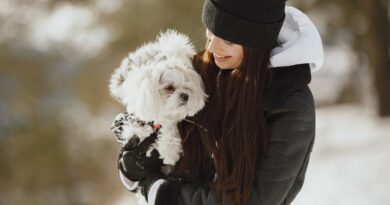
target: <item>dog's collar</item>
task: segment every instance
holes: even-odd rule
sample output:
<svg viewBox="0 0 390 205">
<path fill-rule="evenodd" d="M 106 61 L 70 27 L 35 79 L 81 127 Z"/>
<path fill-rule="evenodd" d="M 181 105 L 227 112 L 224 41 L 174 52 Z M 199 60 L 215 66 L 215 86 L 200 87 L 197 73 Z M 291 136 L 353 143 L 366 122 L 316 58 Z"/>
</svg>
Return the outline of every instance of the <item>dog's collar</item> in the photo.
<svg viewBox="0 0 390 205">
<path fill-rule="evenodd" d="M 152 127 L 155 132 L 158 132 L 161 127 L 161 124 L 157 123 L 153 121 L 145 122 L 147 121 L 140 120 L 140 119 L 136 117 L 134 113 L 130 113 L 129 112 L 128 117 L 131 122 L 137 122 L 138 124 L 147 125 L 151 127 Z"/>
<path fill-rule="evenodd" d="M 160 129 L 161 128 L 161 124 L 157 123 L 153 123 L 152 121 L 152 125 L 153 129 Z"/>
</svg>

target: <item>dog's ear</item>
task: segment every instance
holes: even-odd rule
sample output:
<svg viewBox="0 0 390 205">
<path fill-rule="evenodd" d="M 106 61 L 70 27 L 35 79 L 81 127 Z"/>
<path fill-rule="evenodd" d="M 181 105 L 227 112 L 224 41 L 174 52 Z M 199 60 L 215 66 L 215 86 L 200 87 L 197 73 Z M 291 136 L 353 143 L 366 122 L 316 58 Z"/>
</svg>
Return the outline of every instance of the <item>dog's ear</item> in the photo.
<svg viewBox="0 0 390 205">
<path fill-rule="evenodd" d="M 195 70 L 191 69 L 183 69 L 183 70 L 186 74 L 188 86 L 192 88 L 192 102 L 189 104 L 192 105 L 188 107 L 188 115 L 191 116 L 195 115 L 199 110 L 204 107 L 206 101 L 208 96 L 205 92 L 204 87 L 204 85 L 201 77 Z"/>
<path fill-rule="evenodd" d="M 148 121 L 152 121 L 158 119 L 159 119 L 160 109 L 161 103 L 161 99 L 159 91 L 159 86 L 158 82 L 159 74 L 157 73 L 153 73 L 151 70 L 148 74 L 148 76 L 143 79 L 141 85 L 140 85 L 138 94 L 135 105 L 135 115 L 142 119 L 143 120 Z"/>
<path fill-rule="evenodd" d="M 124 58 L 121 63 L 121 64 L 114 72 L 111 77 L 109 84 L 109 88 L 110 94 L 113 98 L 117 100 L 123 104 L 125 104 L 124 100 L 126 92 L 124 84 L 128 77 L 128 73 L 130 72 L 132 63 L 130 59 L 128 58 Z"/>
<path fill-rule="evenodd" d="M 160 32 L 158 36 L 156 41 L 156 45 L 158 46 L 161 51 L 161 52 L 170 57 L 174 56 L 177 57 L 185 59 L 185 58 L 192 59 L 192 58 L 196 53 L 195 49 L 193 45 L 188 36 L 184 34 L 172 29 L 168 29 L 168 30 L 164 32 Z"/>
</svg>

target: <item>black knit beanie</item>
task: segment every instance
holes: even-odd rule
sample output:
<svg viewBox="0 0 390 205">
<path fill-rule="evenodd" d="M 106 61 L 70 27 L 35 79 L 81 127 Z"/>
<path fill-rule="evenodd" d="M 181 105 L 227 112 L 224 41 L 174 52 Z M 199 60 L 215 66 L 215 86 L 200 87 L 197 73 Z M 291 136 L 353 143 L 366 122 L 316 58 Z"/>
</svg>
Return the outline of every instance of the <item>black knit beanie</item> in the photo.
<svg viewBox="0 0 390 205">
<path fill-rule="evenodd" d="M 248 47 L 257 48 L 271 48 L 276 46 L 276 41 L 285 17 L 285 0 L 205 0 L 202 15 L 202 21 L 208 30 L 215 35 L 225 40 Z"/>
</svg>

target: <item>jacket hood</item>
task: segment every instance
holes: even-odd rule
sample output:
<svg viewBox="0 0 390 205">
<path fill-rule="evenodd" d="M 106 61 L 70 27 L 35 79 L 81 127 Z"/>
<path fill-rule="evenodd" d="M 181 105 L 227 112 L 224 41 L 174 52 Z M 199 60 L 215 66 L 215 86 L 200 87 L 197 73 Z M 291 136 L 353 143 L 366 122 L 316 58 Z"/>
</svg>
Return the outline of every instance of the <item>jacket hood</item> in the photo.
<svg viewBox="0 0 390 205">
<path fill-rule="evenodd" d="M 280 45 L 272 50 L 270 60 L 271 67 L 282 67 L 300 64 L 309 64 L 311 72 L 319 70 L 323 64 L 324 58 L 323 48 L 321 38 L 319 33 L 312 21 L 301 11 L 291 6 L 286 6 L 285 10 L 286 14 L 285 20 L 278 37 Z"/>
</svg>

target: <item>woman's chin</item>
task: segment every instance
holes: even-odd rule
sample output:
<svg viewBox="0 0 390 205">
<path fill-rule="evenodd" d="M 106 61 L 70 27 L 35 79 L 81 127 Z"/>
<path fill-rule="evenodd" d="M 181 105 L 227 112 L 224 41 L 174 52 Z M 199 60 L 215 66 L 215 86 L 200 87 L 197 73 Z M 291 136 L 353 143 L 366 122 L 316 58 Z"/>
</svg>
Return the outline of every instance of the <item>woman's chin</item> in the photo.
<svg viewBox="0 0 390 205">
<path fill-rule="evenodd" d="M 234 69 L 230 66 L 228 65 L 230 64 L 220 63 L 216 62 L 216 66 L 217 64 L 218 68 L 223 69 Z"/>
</svg>

